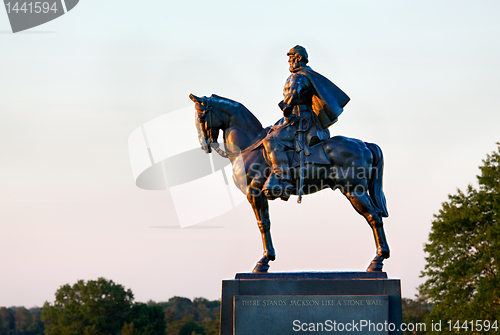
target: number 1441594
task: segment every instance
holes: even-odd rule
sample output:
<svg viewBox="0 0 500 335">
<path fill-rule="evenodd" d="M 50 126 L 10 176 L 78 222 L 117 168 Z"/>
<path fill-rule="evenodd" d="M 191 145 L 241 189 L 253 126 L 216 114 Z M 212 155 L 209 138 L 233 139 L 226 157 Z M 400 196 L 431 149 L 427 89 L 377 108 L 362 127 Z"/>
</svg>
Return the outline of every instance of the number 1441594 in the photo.
<svg viewBox="0 0 500 335">
<path fill-rule="evenodd" d="M 450 332 L 453 330 L 457 332 L 464 331 L 464 332 L 471 331 L 478 331 L 476 332 L 485 331 L 493 331 L 498 332 L 498 320 L 491 321 L 487 320 L 463 321 L 458 320 L 454 322 L 450 320 L 446 323 L 448 323 L 448 327 Z"/>
<path fill-rule="evenodd" d="M 52 5 L 48 2 L 22 2 L 24 3 L 16 2 L 9 2 L 5 4 L 9 14 L 13 12 L 18 13 L 36 13 L 34 14 L 43 13 L 47 13 L 51 11 L 57 14 L 57 6 L 55 1 Z"/>
</svg>

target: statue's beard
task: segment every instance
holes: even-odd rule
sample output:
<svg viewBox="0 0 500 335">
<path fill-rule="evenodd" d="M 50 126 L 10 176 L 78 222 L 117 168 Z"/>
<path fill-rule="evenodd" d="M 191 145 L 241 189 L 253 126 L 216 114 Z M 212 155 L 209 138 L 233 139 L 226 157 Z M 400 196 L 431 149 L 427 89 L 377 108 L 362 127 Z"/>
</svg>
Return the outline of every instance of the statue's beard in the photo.
<svg viewBox="0 0 500 335">
<path fill-rule="evenodd" d="M 306 65 L 301 62 L 294 62 L 290 64 L 289 69 L 290 72 L 293 72 L 303 67 L 304 65 Z"/>
</svg>

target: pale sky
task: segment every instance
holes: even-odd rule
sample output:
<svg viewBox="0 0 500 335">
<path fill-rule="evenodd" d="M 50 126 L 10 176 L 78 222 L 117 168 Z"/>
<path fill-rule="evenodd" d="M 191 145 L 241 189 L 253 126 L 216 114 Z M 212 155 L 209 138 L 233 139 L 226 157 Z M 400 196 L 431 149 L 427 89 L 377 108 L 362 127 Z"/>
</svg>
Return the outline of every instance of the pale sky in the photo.
<svg viewBox="0 0 500 335">
<path fill-rule="evenodd" d="M 54 293 L 63 284 L 106 277 L 132 290 L 137 301 L 164 301 L 173 296 L 220 298 L 221 280 L 233 278 L 236 272 L 250 272 L 262 253 L 260 234 L 250 204 L 243 203 L 230 212 L 190 229 L 161 229 L 179 225 L 169 191 L 149 191 L 136 188 L 128 151 L 128 136 L 141 125 L 160 116 L 192 105 L 188 94 L 204 95 L 217 94 L 243 103 L 267 126 L 282 116 L 277 106 L 288 74 L 287 51 L 297 43 L 307 48 L 311 67 L 334 82 L 352 98 L 330 133 L 377 143 L 384 151 L 385 165 L 384 186 L 390 217 L 385 220 L 385 228 L 392 255 L 383 268 L 391 278 L 401 278 L 403 296 L 412 298 L 423 279 L 418 277 L 425 264 L 423 247 L 430 231 L 432 219 L 449 194 L 474 182 L 481 160 L 494 150 L 500 138 L 499 90 L 500 86 L 500 4 L 497 0 L 465 1 L 331 0 L 307 2 L 299 1 L 166 1 L 82 0 L 71 12 L 53 21 L 22 33 L 12 34 L 6 12 L 0 9 L 0 164 L 0 306 L 40 306 L 54 299 Z M 269 271 L 318 271 L 365 270 L 376 253 L 371 230 L 339 192 L 323 191 L 297 204 L 294 198 L 287 203 L 278 200 L 271 203 L 272 232 L 278 257 Z"/>
</svg>

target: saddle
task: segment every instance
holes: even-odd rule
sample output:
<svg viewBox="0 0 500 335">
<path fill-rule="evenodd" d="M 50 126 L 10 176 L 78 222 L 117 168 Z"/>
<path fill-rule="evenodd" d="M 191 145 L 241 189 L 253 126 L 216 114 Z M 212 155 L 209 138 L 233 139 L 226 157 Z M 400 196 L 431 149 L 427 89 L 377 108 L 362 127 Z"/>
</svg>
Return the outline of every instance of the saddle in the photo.
<svg viewBox="0 0 500 335">
<path fill-rule="evenodd" d="M 312 154 L 305 156 L 305 160 L 304 164 L 308 164 L 327 165 L 331 164 L 330 160 L 329 160 L 324 148 L 324 141 L 320 142 L 308 147 L 309 151 Z M 272 127 L 266 127 L 258 136 L 257 141 L 247 148 L 241 152 L 241 154 L 252 151 L 263 146 L 263 141 L 267 134 L 272 131 Z M 295 149 L 286 147 L 285 151 L 289 161 L 290 168 L 295 168 L 300 166 L 299 154 Z M 271 166 L 271 163 L 268 158 L 265 150 L 263 150 L 263 154 L 266 161 Z"/>
<path fill-rule="evenodd" d="M 310 155 L 305 157 L 304 164 L 308 164 L 327 165 L 331 164 L 331 163 L 326 154 L 324 147 L 324 141 L 309 147 Z M 289 161 L 290 168 L 296 168 L 300 166 L 299 154 L 296 150 L 292 149 L 293 150 L 285 150 Z"/>
<path fill-rule="evenodd" d="M 331 164 L 330 160 L 329 160 L 324 148 L 324 144 L 325 140 L 308 147 L 309 151 L 312 154 L 305 156 L 305 160 L 304 164 L 308 164 L 327 165 Z M 240 153 L 241 154 L 253 151 L 263 146 L 263 141 L 267 134 L 272 131 L 272 127 L 268 127 L 263 130 L 258 136 L 257 141 L 247 148 Z M 296 150 L 292 148 L 286 147 L 285 152 L 288 158 L 290 168 L 295 168 L 300 166 L 299 154 Z M 263 154 L 266 161 L 270 166 L 272 164 L 267 156 L 265 149 L 263 150 Z"/>
</svg>

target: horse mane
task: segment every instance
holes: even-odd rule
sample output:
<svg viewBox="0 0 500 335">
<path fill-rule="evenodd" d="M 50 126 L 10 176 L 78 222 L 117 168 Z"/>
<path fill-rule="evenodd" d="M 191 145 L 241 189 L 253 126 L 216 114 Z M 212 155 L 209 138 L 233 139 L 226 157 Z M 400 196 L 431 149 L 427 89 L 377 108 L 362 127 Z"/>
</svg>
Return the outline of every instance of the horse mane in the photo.
<svg viewBox="0 0 500 335">
<path fill-rule="evenodd" d="M 209 97 L 212 99 L 212 105 L 217 109 L 221 111 L 231 111 L 235 114 L 239 114 L 241 117 L 245 117 L 248 125 L 253 124 L 257 127 L 263 128 L 261 122 L 242 104 L 236 101 L 213 94 Z"/>
</svg>

